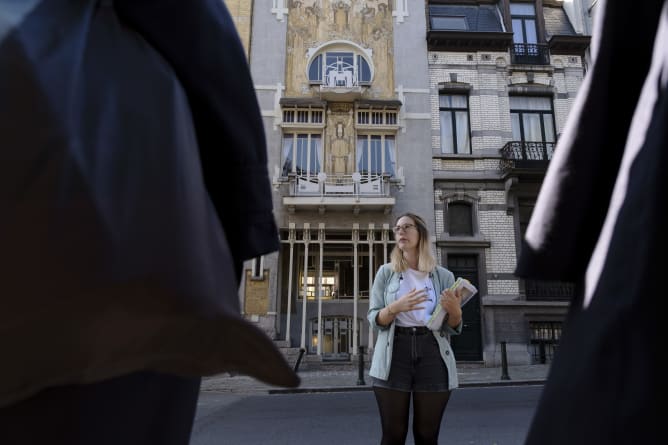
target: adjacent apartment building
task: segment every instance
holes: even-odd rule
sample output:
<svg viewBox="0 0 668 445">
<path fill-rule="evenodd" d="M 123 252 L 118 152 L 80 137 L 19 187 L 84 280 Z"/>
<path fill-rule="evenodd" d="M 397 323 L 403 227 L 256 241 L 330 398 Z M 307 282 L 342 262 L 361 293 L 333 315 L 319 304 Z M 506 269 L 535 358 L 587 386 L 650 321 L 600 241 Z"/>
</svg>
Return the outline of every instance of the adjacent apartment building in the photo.
<svg viewBox="0 0 668 445">
<path fill-rule="evenodd" d="M 366 354 L 374 345 L 374 333 L 366 319 L 369 293 L 377 268 L 388 260 L 394 244 L 391 228 L 397 216 L 408 211 L 422 215 L 430 226 L 433 248 L 439 263 L 476 284 L 480 293 L 464 307 L 464 334 L 452 339 L 457 360 L 495 365 L 501 361 L 501 343 L 505 342 L 509 364 L 550 362 L 573 290 L 570 284 L 518 280 L 513 274 L 522 238 L 543 178 L 585 72 L 591 22 L 588 15 L 589 1 L 429 0 L 226 0 L 246 48 L 265 125 L 276 218 L 280 229 L 281 251 L 248 262 L 240 292 L 243 316 L 256 323 L 283 348 L 291 360 L 300 348 L 305 349 L 304 367 L 356 363 L 360 350 Z"/>
</svg>

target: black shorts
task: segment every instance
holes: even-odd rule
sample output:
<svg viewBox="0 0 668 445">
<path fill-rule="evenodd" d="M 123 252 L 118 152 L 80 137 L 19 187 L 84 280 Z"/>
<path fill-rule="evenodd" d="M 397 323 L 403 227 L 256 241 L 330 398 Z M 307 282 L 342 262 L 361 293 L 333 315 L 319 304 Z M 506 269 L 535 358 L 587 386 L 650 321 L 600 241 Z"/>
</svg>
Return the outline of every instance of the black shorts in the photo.
<svg viewBox="0 0 668 445">
<path fill-rule="evenodd" d="M 439 345 L 432 332 L 426 328 L 403 328 L 396 326 L 395 331 L 391 365 L 388 380 L 373 378 L 373 386 L 386 388 L 409 392 L 413 391 L 424 392 L 438 392 L 449 391 L 449 384 L 448 371 L 439 351 Z"/>
</svg>

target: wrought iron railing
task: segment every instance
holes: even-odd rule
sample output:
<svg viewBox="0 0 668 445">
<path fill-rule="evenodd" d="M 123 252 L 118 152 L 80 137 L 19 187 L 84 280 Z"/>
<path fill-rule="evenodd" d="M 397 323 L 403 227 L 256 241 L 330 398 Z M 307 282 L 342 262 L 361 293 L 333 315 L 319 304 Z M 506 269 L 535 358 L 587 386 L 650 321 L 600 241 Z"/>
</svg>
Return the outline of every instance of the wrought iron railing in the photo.
<svg viewBox="0 0 668 445">
<path fill-rule="evenodd" d="M 575 287 L 573 283 L 553 281 L 525 280 L 525 292 L 527 300 L 570 300 L 574 297 L 575 291 Z"/>
<path fill-rule="evenodd" d="M 529 169 L 546 169 L 553 155 L 555 143 L 551 142 L 538 142 L 516 141 L 511 141 L 504 145 L 500 150 L 501 157 L 500 168 L 503 172 L 507 172 L 513 169 L 518 169 L 522 168 Z"/>
<path fill-rule="evenodd" d="M 550 59 L 548 46 L 544 44 L 515 43 L 511 47 L 511 63 L 516 64 L 547 65 L 550 63 Z"/>
<path fill-rule="evenodd" d="M 530 348 L 533 363 L 551 363 L 558 345 L 561 336 L 562 326 L 562 322 L 542 322 L 530 322 L 530 329 L 531 333 Z"/>
</svg>

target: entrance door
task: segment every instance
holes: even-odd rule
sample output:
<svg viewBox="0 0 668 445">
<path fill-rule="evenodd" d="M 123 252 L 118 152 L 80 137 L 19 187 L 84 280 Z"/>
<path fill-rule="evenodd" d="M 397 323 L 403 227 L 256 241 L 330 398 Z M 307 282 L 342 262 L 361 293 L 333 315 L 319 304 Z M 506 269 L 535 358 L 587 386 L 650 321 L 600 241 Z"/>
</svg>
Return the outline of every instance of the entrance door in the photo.
<svg viewBox="0 0 668 445">
<path fill-rule="evenodd" d="M 461 335 L 451 336 L 451 343 L 456 359 L 463 361 L 482 361 L 482 355 L 481 319 L 480 302 L 480 295 L 478 292 L 463 308 L 463 317 L 464 323 Z M 448 255 L 448 263 L 447 268 L 457 277 L 462 277 L 467 279 L 477 288 L 479 288 L 478 278 L 477 259 L 477 255 Z"/>
<path fill-rule="evenodd" d="M 323 359 L 331 360 L 344 359 L 348 359 L 352 350 L 353 326 L 353 321 L 352 317 L 344 316 L 328 316 L 322 318 L 323 328 L 322 343 L 322 349 Z M 317 349 L 317 318 L 311 321 L 312 339 L 311 352 L 315 353 Z M 358 321 L 358 344 L 360 336 L 361 324 Z"/>
</svg>

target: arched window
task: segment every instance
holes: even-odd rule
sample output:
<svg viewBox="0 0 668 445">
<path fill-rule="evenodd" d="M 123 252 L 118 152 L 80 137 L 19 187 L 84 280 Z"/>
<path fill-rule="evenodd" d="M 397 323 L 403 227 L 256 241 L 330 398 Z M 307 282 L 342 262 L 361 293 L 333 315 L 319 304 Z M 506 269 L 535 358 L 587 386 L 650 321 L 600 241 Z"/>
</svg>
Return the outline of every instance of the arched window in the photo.
<svg viewBox="0 0 668 445">
<path fill-rule="evenodd" d="M 308 65 L 308 76 L 310 84 L 321 84 L 327 87 L 352 87 L 366 85 L 370 85 L 373 75 L 373 67 L 365 51 L 360 47 L 349 42 L 338 41 L 326 44 L 315 50 Z"/>
</svg>

